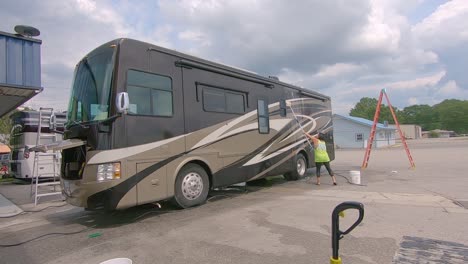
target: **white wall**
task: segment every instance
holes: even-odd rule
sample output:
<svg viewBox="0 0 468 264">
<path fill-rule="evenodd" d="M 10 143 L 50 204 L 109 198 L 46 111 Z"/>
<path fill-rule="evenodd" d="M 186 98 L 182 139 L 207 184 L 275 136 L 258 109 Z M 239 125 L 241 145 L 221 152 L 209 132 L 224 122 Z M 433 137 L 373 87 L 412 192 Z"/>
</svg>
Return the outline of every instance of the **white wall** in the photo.
<svg viewBox="0 0 468 264">
<path fill-rule="evenodd" d="M 339 117 L 340 116 L 334 116 L 333 121 L 334 141 L 337 148 L 363 148 L 367 147 L 365 144 L 369 138 L 371 127 Z M 395 144 L 395 134 L 394 130 L 387 130 L 377 129 L 376 134 L 374 140 L 373 147 L 383 147 Z M 360 133 L 362 134 L 362 141 L 356 140 L 356 135 Z"/>
</svg>

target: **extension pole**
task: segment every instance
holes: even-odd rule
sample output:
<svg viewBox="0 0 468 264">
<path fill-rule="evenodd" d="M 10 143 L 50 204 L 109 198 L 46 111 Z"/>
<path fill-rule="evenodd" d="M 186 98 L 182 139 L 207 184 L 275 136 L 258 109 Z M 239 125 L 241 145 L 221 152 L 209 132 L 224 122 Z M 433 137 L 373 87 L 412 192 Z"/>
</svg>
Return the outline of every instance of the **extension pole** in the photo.
<svg viewBox="0 0 468 264">
<path fill-rule="evenodd" d="M 300 127 L 304 133 L 305 134 L 307 133 L 304 129 L 297 117 L 293 109 L 290 101 L 287 101 L 286 103 L 289 108 L 290 108 L 295 119 L 298 123 Z M 310 142 L 307 136 L 305 135 L 303 136 L 307 139 L 306 140 L 313 151 L 314 148 Z"/>
</svg>

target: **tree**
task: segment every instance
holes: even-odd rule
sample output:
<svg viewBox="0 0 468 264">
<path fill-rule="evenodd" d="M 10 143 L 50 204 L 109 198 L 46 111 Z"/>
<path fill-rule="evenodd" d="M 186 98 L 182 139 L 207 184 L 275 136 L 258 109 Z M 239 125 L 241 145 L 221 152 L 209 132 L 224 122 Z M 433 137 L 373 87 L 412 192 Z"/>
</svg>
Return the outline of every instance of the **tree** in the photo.
<svg viewBox="0 0 468 264">
<path fill-rule="evenodd" d="M 437 132 L 433 130 L 429 132 L 429 138 L 439 138 L 440 136 L 441 135 Z"/>
<path fill-rule="evenodd" d="M 431 106 L 427 105 L 413 105 L 404 108 L 402 112 L 402 123 L 407 124 L 412 124 L 421 125 L 422 129 L 427 131 L 439 128 L 441 128 L 439 121 L 438 115 Z"/>
<path fill-rule="evenodd" d="M 439 104 L 433 106 L 434 111 L 438 117 L 441 129 L 453 131 L 457 133 L 468 133 L 468 100 L 463 100 L 449 99 L 445 100 Z"/>
<path fill-rule="evenodd" d="M 428 131 L 436 129 L 450 130 L 460 134 L 464 134 L 468 133 L 468 101 L 466 100 L 448 99 L 434 106 L 424 105 L 414 105 L 406 107 L 401 111 L 395 108 L 393 108 L 400 124 L 411 124 L 420 125 L 422 129 Z M 364 97 L 351 109 L 350 114 L 352 116 L 360 117 L 373 120 L 377 104 L 378 103 L 377 99 Z M 393 124 L 393 118 L 391 115 L 390 108 L 382 104 L 379 121 L 381 122 L 386 120 Z"/>
<path fill-rule="evenodd" d="M 365 97 L 360 99 L 360 101 L 356 104 L 354 108 L 351 109 L 349 115 L 351 116 L 364 118 L 369 120 L 373 120 L 377 106 L 378 100 L 374 98 Z M 379 118 L 379 122 L 387 121 L 391 124 L 395 124 L 389 107 L 382 103 Z M 394 107 L 392 107 L 400 123 L 401 121 L 401 111 Z"/>
<path fill-rule="evenodd" d="M 378 101 L 374 98 L 364 97 L 365 98 L 361 98 L 359 102 L 355 105 L 355 107 L 351 109 L 349 114 L 350 116 L 359 117 L 367 119 L 372 120 L 375 112 Z"/>
<path fill-rule="evenodd" d="M 9 134 L 11 129 L 10 119 L 9 118 L 10 114 L 12 114 L 17 111 L 16 110 L 12 112 L 11 113 L 6 115 L 1 118 L 0 119 L 0 134 Z"/>
<path fill-rule="evenodd" d="M 10 130 L 11 132 L 11 126 L 10 122 L 9 115 L 6 115 L 1 118 L 0 119 L 0 143 L 8 145 Z"/>
<path fill-rule="evenodd" d="M 16 109 L 14 110 L 0 118 L 0 134 L 7 135 L 9 135 L 11 131 L 12 125 L 10 120 L 10 116 L 20 110 Z M 1 138 L 3 142 L 0 143 L 7 144 L 8 144 L 8 136 L 1 137 Z M 34 109 L 27 107 L 26 107 L 22 110 L 26 111 L 30 111 Z"/>
</svg>

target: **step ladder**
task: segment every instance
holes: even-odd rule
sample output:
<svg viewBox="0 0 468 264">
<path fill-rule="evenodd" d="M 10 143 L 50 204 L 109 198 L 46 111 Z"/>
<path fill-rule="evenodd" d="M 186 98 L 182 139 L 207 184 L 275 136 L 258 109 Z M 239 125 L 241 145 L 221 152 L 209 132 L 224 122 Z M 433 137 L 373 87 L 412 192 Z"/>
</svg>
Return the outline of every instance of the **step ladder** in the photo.
<svg viewBox="0 0 468 264">
<path fill-rule="evenodd" d="M 366 150 L 363 162 L 361 168 L 363 169 L 367 168 L 374 139 L 376 131 L 376 127 L 380 114 L 382 100 L 384 95 L 389 107 L 397 129 L 399 133 L 403 145 L 406 152 L 412 169 L 414 169 L 415 165 L 404 136 L 400 128 L 399 123 L 393 109 L 385 89 L 382 89 L 380 93 L 372 126 L 370 135 L 368 141 Z"/>
<path fill-rule="evenodd" d="M 34 204 L 37 205 L 40 197 L 56 195 L 62 195 L 60 180 L 59 168 L 58 167 L 61 153 L 57 151 L 50 151 L 48 152 L 35 152 L 33 166 L 33 171 L 31 181 L 31 197 L 34 196 Z M 56 126 L 56 120 L 53 108 L 41 108 L 39 110 L 38 126 L 36 138 L 36 146 L 40 145 L 53 143 L 57 142 L 57 133 L 52 131 Z M 48 127 L 51 133 L 46 135 L 42 134 L 42 127 Z M 47 166 L 52 166 L 52 170 L 41 172 L 41 169 Z M 51 178 L 53 181 L 40 182 L 41 177 Z"/>
</svg>

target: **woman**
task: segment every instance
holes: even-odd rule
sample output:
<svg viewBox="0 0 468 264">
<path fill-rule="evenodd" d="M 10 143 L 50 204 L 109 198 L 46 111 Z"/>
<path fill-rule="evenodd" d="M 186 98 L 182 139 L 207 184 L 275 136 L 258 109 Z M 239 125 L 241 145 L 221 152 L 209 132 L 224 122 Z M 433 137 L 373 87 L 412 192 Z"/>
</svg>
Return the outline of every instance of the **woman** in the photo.
<svg viewBox="0 0 468 264">
<path fill-rule="evenodd" d="M 312 136 L 306 133 L 304 134 L 313 141 L 314 149 L 314 153 L 316 168 L 316 172 L 317 180 L 316 185 L 320 185 L 321 168 L 324 164 L 326 168 L 333 181 L 333 185 L 337 185 L 335 176 L 330 166 L 330 159 L 327 152 L 325 141 L 325 135 L 321 133 L 320 132 L 316 138 L 316 136 Z"/>
</svg>

